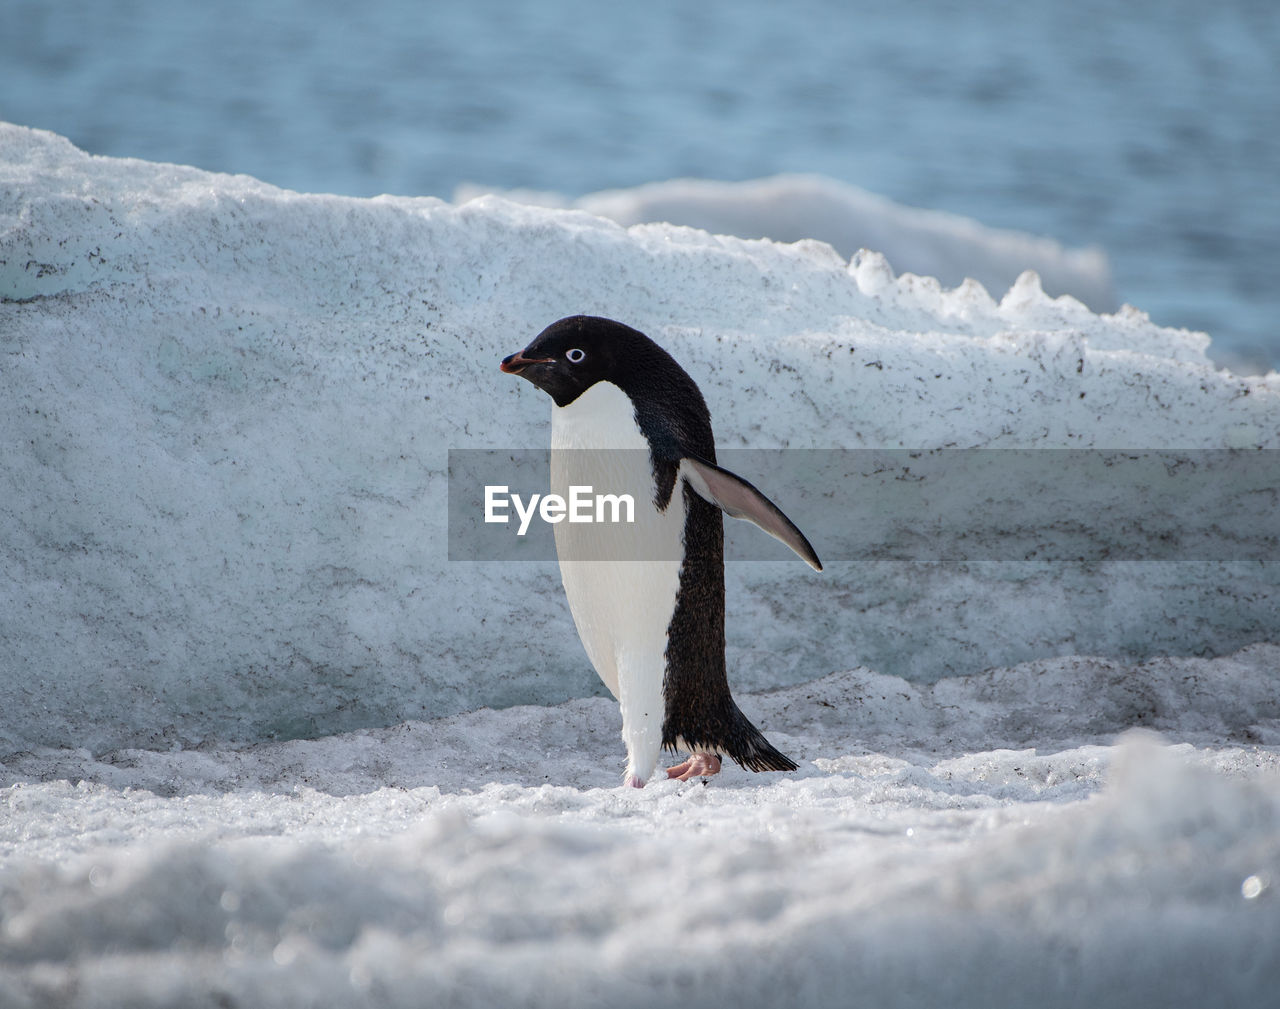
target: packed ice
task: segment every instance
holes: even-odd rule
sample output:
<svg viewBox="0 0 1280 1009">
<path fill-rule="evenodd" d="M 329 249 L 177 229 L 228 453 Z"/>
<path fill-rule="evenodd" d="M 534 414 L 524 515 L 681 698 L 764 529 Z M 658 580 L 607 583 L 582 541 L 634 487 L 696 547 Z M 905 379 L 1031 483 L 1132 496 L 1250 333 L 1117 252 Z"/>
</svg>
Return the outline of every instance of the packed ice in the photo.
<svg viewBox="0 0 1280 1009">
<path fill-rule="evenodd" d="M 168 751 L 40 748 L 7 758 L 0 868 L 0 996 L 10 1005 L 454 1005 L 643 1006 L 664 995 L 750 1006 L 847 1004 L 850 993 L 881 1006 L 1264 1005 L 1279 978 L 1280 708 L 1273 689 L 1280 649 L 1257 645 L 1227 659 L 1161 659 L 1137 666 L 1084 658 L 1050 660 L 921 686 L 860 668 L 740 701 L 802 768 L 792 775 L 752 775 L 732 767 L 708 783 L 654 782 L 641 791 L 618 788 L 618 709 L 604 698 L 469 713 L 316 739 Z"/>
<path fill-rule="evenodd" d="M 0 472 L 0 662 L 23 673 L 0 682 L 7 745 L 159 746 L 317 734 L 519 703 L 554 703 L 600 690 L 572 631 L 553 561 L 498 564 L 447 560 L 447 450 L 547 447 L 549 406 L 496 367 L 552 320 L 581 311 L 617 318 L 657 338 L 701 384 L 723 448 L 1071 448 L 1276 449 L 1280 376 L 1240 377 L 1210 367 L 1206 335 L 1156 328 L 1135 308 L 1098 316 L 1070 297 L 1048 298 L 1028 272 L 997 301 L 974 281 L 947 290 L 931 278 L 895 273 L 883 254 L 866 250 L 847 261 L 826 243 L 740 240 L 657 223 L 623 227 L 587 212 L 543 209 L 487 196 L 458 206 L 431 199 L 355 199 L 284 192 L 249 178 L 83 154 L 55 135 L 12 126 L 0 130 L 0 328 L 7 380 L 0 416 L 10 442 Z M 1138 661 L 1159 654 L 1224 654 L 1271 637 L 1279 573 L 1274 563 L 1199 558 L 1161 563 L 842 561 L 816 579 L 795 562 L 729 564 L 728 648 L 737 683 L 750 690 L 799 683 L 856 664 L 921 682 L 1052 655 L 1097 654 Z M 794 515 L 822 556 L 825 531 Z M 767 488 L 772 496 L 802 495 L 806 488 Z"/>
<path fill-rule="evenodd" d="M 1135 307 L 1101 315 L 1023 272 L 1006 290 L 909 273 L 884 250 L 730 237 L 663 222 L 618 224 L 591 208 L 539 207 L 492 195 L 464 201 L 307 195 L 185 167 L 88 156 L 54 134 L 0 125 L 0 426 L 6 442 L 0 474 L 0 1006 L 651 1005 L 657 1000 L 740 1005 L 1266 1005 L 1280 981 L 1279 573 L 1274 560 L 839 562 L 817 577 L 796 561 L 729 564 L 729 675 L 745 711 L 801 770 L 622 789 L 618 714 L 581 654 L 552 563 L 448 560 L 447 450 L 543 448 L 547 403 L 498 373 L 496 363 L 552 320 L 578 311 L 612 316 L 650 333 L 697 378 L 725 448 L 1280 449 L 1280 375 L 1239 377 L 1209 364 L 1207 335 L 1157 328 Z"/>
</svg>

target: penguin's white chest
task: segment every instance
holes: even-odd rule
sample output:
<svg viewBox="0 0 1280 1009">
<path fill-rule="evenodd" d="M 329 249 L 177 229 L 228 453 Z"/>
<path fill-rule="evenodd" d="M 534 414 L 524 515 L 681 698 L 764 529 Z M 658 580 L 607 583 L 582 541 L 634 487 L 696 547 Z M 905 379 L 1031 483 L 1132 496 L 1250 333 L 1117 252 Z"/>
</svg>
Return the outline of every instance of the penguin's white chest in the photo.
<svg viewBox="0 0 1280 1009">
<path fill-rule="evenodd" d="M 636 423 L 634 405 L 625 393 L 612 383 L 598 382 L 566 407 L 552 407 L 551 491 L 569 500 L 571 487 L 591 487 L 590 494 L 629 495 L 634 503 L 634 523 L 561 521 L 554 529 L 562 579 L 574 621 L 587 654 L 601 678 L 622 704 L 624 725 L 630 722 L 645 733 L 662 731 L 662 694 L 667 636 L 677 597 L 682 559 L 685 515 L 683 495 L 678 484 L 664 512 L 653 503 L 655 486 L 648 442 Z"/>
</svg>

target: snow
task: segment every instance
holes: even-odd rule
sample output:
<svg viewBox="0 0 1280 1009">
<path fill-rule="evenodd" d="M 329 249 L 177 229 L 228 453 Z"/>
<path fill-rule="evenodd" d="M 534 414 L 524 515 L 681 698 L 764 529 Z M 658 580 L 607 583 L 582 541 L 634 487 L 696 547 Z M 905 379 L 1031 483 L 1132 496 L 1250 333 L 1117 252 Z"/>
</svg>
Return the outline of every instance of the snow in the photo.
<svg viewBox="0 0 1280 1009">
<path fill-rule="evenodd" d="M 876 249 L 900 271 L 931 277 L 952 288 L 971 277 L 991 292 L 1007 290 L 1028 268 L 1038 273 L 1045 291 L 1055 295 L 1069 294 L 1096 311 L 1113 311 L 1118 307 L 1106 255 L 1101 249 L 1065 249 L 1052 239 L 987 226 L 955 213 L 904 206 L 855 186 L 819 175 L 786 174 L 743 182 L 682 179 L 590 194 L 571 200 L 550 192 L 506 191 L 507 198 L 536 205 L 578 208 L 628 226 L 641 223 L 664 222 L 742 238 L 769 238 L 782 243 L 813 239 L 828 243 L 847 260 L 861 249 Z M 467 184 L 455 191 L 455 201 L 483 196 L 485 188 Z"/>
<path fill-rule="evenodd" d="M 1132 667 L 1097 659 L 1059 659 L 921 686 L 860 668 L 741 701 L 802 768 L 793 775 L 753 775 L 731 767 L 708 784 L 656 782 L 642 791 L 617 789 L 618 709 L 602 698 L 467 714 L 310 740 L 177 751 L 39 749 L 7 759 L 0 844 L 0 956 L 6 1005 L 547 1005 L 647 1005 L 666 996 L 713 1004 L 823 1006 L 859 999 L 877 1006 L 1267 1005 L 1280 978 L 1275 881 L 1280 879 L 1280 708 L 1273 688 L 1280 647 L 1258 645 L 1226 659 L 1163 659 Z"/>
<path fill-rule="evenodd" d="M 448 449 L 544 449 L 549 441 L 547 401 L 495 366 L 550 321 L 577 311 L 610 315 L 652 334 L 700 381 L 723 448 L 1280 448 L 1280 376 L 1238 377 L 1210 367 L 1204 335 L 1158 328 L 1134 308 L 1097 316 L 1071 297 L 1048 298 L 1027 272 L 997 301 L 973 281 L 948 290 L 931 278 L 895 273 L 881 253 L 861 251 L 847 262 L 828 245 L 740 240 L 656 223 L 625 228 L 587 212 L 536 208 L 488 196 L 456 207 L 435 199 L 359 199 L 290 193 L 242 176 L 84 154 L 56 135 L 9 125 L 0 129 L 0 326 L 5 365 L 0 421 L 10 446 L 0 467 L 0 668 L 21 673 L 0 679 L 5 746 L 161 747 L 314 735 L 521 703 L 549 704 L 601 691 L 571 628 L 554 562 L 471 563 L 446 559 Z M 729 564 L 729 661 L 741 690 L 796 684 L 857 664 L 920 682 L 1048 656 L 1098 654 L 1136 661 L 1159 654 L 1222 654 L 1275 637 L 1278 568 L 1269 560 L 1197 558 L 1173 562 L 837 561 L 818 577 L 794 561 Z M 797 518 L 819 553 L 841 534 Z M 764 487 L 784 501 L 805 488 Z"/>
<path fill-rule="evenodd" d="M 1280 980 L 1280 722 L 1276 563 L 1268 559 L 1149 561 L 836 561 L 819 577 L 797 562 L 728 565 L 730 672 L 742 707 L 801 770 L 620 790 L 619 713 L 583 660 L 552 563 L 448 560 L 447 450 L 545 448 L 547 404 L 495 367 L 549 321 L 576 311 L 613 315 L 659 338 L 702 384 L 725 449 L 1280 449 L 1280 376 L 1237 377 L 1209 365 L 1206 335 L 1156 328 L 1135 308 L 1100 316 L 1024 274 L 997 301 L 980 285 L 895 273 L 883 253 L 731 238 L 664 224 L 620 225 L 583 210 L 536 207 L 491 196 L 468 202 L 305 195 L 185 167 L 87 156 L 50 133 L 0 125 L 0 426 L 7 443 L 0 470 L 0 1005 L 79 1007 L 741 1004 L 921 1006 L 1268 1005 Z M 840 531 L 805 528 L 819 550 Z"/>
</svg>

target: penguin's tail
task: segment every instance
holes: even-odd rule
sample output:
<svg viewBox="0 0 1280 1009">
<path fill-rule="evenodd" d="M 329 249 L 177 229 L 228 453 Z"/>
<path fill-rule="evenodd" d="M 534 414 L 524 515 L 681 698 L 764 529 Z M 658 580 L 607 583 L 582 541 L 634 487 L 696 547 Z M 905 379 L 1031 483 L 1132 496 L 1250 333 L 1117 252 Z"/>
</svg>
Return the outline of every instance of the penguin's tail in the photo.
<svg viewBox="0 0 1280 1009">
<path fill-rule="evenodd" d="M 725 748 L 729 756 L 743 768 L 754 772 L 767 771 L 793 771 L 798 769 L 798 765 L 792 760 L 773 746 L 755 726 L 739 711 L 740 721 L 737 732 L 733 733 L 731 744 Z"/>
<path fill-rule="evenodd" d="M 798 765 L 774 747 L 729 698 L 714 716 L 679 720 L 669 714 L 664 723 L 663 746 L 671 751 L 686 750 L 692 753 L 702 752 L 728 756 L 745 769 L 752 771 L 793 771 L 798 769 Z"/>
</svg>

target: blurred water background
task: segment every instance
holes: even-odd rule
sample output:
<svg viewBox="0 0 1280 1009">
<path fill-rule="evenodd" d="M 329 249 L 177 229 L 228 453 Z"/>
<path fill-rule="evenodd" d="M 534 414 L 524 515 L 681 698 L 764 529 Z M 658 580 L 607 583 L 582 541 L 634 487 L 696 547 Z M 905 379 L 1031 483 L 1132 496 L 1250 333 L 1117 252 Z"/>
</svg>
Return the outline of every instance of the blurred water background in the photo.
<svg viewBox="0 0 1280 1009">
<path fill-rule="evenodd" d="M 0 119 L 56 131 L 92 153 L 170 161 L 250 175 L 292 189 L 366 196 L 381 193 L 450 197 L 460 183 L 550 190 L 570 196 L 678 177 L 743 180 L 786 171 L 819 172 L 911 205 L 954 211 L 993 225 L 1047 235 L 1071 246 L 1102 246 L 1111 259 L 1117 293 L 1162 324 L 1209 331 L 1215 361 L 1246 372 L 1280 365 L 1280 5 L 1273 0 L 1127 0 L 918 0 L 913 4 L 855 3 L 838 0 L 654 0 L 640 5 L 580 0 L 429 2 L 425 0 L 94 0 L 0 0 Z"/>
</svg>

